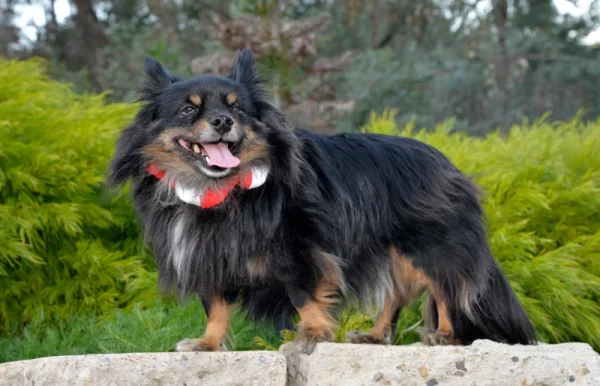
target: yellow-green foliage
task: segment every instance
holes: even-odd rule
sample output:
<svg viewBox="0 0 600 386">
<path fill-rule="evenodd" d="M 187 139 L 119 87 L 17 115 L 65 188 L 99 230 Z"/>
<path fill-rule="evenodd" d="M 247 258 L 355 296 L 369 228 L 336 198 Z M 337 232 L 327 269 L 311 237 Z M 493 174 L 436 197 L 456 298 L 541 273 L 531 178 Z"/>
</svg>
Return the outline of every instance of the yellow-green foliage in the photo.
<svg viewBox="0 0 600 386">
<path fill-rule="evenodd" d="M 12 325 L 33 324 L 56 317 L 64 319 L 77 313 L 93 312 L 101 314 L 112 309 L 156 298 L 156 275 L 152 264 L 142 249 L 131 203 L 123 192 L 112 198 L 105 190 L 106 167 L 112 153 L 117 133 L 132 117 L 136 107 L 120 104 L 104 104 L 102 96 L 82 96 L 72 93 L 67 86 L 48 80 L 37 61 L 17 62 L 0 59 L 0 332 Z M 542 120 L 513 129 L 508 136 L 493 134 L 484 139 L 451 132 L 451 122 L 439 126 L 433 131 L 417 131 L 411 126 L 398 129 L 391 111 L 381 116 L 372 116 L 364 131 L 410 136 L 431 144 L 445 153 L 461 169 L 474 177 L 486 193 L 484 201 L 492 249 L 537 328 L 540 339 L 550 342 L 576 340 L 590 342 L 597 350 L 600 345 L 600 123 L 585 125 L 577 120 L 560 124 L 549 124 Z M 421 319 L 419 303 L 404 310 L 400 318 L 398 344 L 414 340 L 416 336 L 412 330 Z M 342 327 L 335 336 L 340 340 L 346 330 L 369 328 L 371 315 L 356 311 L 346 311 L 341 316 Z M 267 341 L 257 340 L 255 344 L 271 350 L 274 346 Z M 291 339 L 294 333 L 287 333 L 283 339 Z"/>
<path fill-rule="evenodd" d="M 499 262 L 536 327 L 540 339 L 552 342 L 576 340 L 591 343 L 597 350 L 600 346 L 600 122 L 585 124 L 576 119 L 561 123 L 548 123 L 544 119 L 512 129 L 508 135 L 496 133 L 481 139 L 451 132 L 452 122 L 441 124 L 434 131 L 417 130 L 411 125 L 403 128 L 397 128 L 393 111 L 387 111 L 381 116 L 372 115 L 363 131 L 411 137 L 435 146 L 445 154 L 463 171 L 474 178 L 484 191 L 484 207 L 487 214 L 489 238 L 494 255 Z M 403 320 L 402 329 L 419 320 L 419 315 L 413 312 L 411 320 Z"/>
<path fill-rule="evenodd" d="M 76 312 L 103 312 L 125 303 L 124 288 L 152 275 L 141 264 L 142 253 L 131 206 L 126 196 L 122 195 L 112 200 L 105 191 L 106 169 L 117 132 L 132 116 L 135 107 L 123 104 L 104 105 L 104 96 L 83 96 L 74 94 L 67 86 L 50 80 L 43 74 L 41 62 L 35 61 L 17 62 L 0 59 L 0 332 L 11 325 L 57 317 L 64 318 Z M 133 288 L 127 296 L 139 293 Z"/>
</svg>

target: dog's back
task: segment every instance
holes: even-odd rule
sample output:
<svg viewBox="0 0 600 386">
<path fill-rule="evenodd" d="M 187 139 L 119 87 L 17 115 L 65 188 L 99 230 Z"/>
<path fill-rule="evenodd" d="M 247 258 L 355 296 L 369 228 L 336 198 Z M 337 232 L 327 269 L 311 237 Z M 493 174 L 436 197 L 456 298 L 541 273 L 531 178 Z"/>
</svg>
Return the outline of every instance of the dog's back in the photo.
<svg viewBox="0 0 600 386">
<path fill-rule="evenodd" d="M 377 135 L 349 134 L 330 137 L 299 131 L 304 147 L 304 157 L 316 177 L 316 182 L 305 189 L 316 189 L 318 193 L 309 192 L 308 197 L 320 197 L 315 202 L 302 204 L 309 209 L 313 224 L 303 227 L 310 233 L 302 236 L 313 239 L 316 246 L 342 259 L 343 274 L 347 290 L 368 303 L 374 301 L 391 315 L 384 324 L 393 327 L 398 311 L 425 290 L 429 290 L 427 338 L 436 344 L 445 340 L 467 343 L 479 338 L 487 338 L 511 343 L 531 343 L 534 339 L 533 328 L 493 258 L 488 247 L 483 222 L 483 211 L 479 201 L 477 187 L 443 155 L 433 147 L 412 139 Z M 351 338 L 358 342 L 374 340 L 373 336 L 360 335 Z"/>
</svg>

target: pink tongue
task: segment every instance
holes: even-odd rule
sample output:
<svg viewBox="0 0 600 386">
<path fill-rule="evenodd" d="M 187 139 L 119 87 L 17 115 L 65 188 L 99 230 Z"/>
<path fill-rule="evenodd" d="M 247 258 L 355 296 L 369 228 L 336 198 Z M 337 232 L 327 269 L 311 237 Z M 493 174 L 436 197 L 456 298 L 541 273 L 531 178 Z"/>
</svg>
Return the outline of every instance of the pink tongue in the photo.
<svg viewBox="0 0 600 386">
<path fill-rule="evenodd" d="M 202 146 L 209 158 L 208 164 L 212 166 L 218 166 L 224 168 L 231 168 L 235 167 L 240 163 L 239 159 L 232 155 L 226 143 L 220 142 L 219 143 L 207 144 L 202 144 Z"/>
</svg>

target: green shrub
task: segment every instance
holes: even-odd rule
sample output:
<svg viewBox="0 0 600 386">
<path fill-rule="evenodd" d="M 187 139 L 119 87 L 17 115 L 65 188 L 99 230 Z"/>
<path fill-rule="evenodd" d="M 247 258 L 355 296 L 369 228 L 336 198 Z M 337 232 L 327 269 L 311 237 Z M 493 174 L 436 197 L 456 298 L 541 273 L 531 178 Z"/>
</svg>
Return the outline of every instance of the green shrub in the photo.
<svg viewBox="0 0 600 386">
<path fill-rule="evenodd" d="M 41 62 L 34 60 L 23 62 L 0 59 L 0 331 L 16 326 L 92 311 L 100 313 L 123 305 L 141 292 L 134 287 L 153 274 L 147 269 L 131 205 L 122 191 L 116 198 L 108 196 L 105 185 L 107 163 L 112 153 L 117 132 L 134 115 L 134 106 L 122 104 L 104 105 L 104 96 L 76 95 L 65 85 L 50 80 L 43 74 Z"/>
<path fill-rule="evenodd" d="M 136 341 L 130 348 L 115 343 L 91 346 L 86 352 L 61 329 L 65 321 L 94 325 L 108 333 L 107 326 L 115 326 L 113 318 L 101 322 L 85 315 L 113 315 L 112 309 L 153 303 L 157 297 L 155 269 L 141 242 L 132 207 L 124 189 L 114 196 L 107 194 L 105 184 L 106 170 L 118 131 L 132 118 L 136 106 L 120 104 L 105 105 L 103 96 L 76 95 L 65 85 L 48 80 L 39 61 L 16 62 L 0 60 L 0 332 L 23 333 L 11 358 L 31 357 L 31 353 L 18 353 L 19 349 L 29 350 L 37 344 L 63 347 L 47 353 L 65 353 L 163 349 L 184 336 L 173 329 L 165 340 L 143 340 L 143 334 L 163 335 L 162 330 L 144 330 L 152 326 L 153 311 L 133 323 L 135 312 L 121 314 Z M 484 190 L 490 242 L 494 253 L 535 325 L 541 340 L 551 342 L 578 340 L 600 348 L 600 148 L 600 122 L 585 125 L 578 120 L 551 124 L 541 120 L 513 128 L 508 137 L 497 133 L 484 138 L 475 138 L 451 131 L 452 122 L 442 124 L 432 131 L 415 131 L 413 126 L 398 128 L 392 111 L 380 116 L 372 116 L 364 131 L 410 136 L 431 144 L 445 153 L 461 169 L 474 177 Z M 418 339 L 413 330 L 421 318 L 421 303 L 416 303 L 402 312 L 397 343 L 407 343 Z M 372 314 L 350 309 L 342 314 L 341 327 L 336 336 L 339 341 L 347 330 L 370 327 Z M 252 327 L 238 318 L 234 330 L 256 335 Z M 276 348 L 278 340 L 255 339 L 254 344 L 267 349 Z M 93 339 L 99 330 L 82 327 L 81 339 Z M 187 318 L 171 319 L 161 316 L 160 323 L 179 323 Z M 288 341 L 295 335 L 289 331 L 283 338 Z M 41 327 L 45 320 L 51 327 Z"/>
</svg>

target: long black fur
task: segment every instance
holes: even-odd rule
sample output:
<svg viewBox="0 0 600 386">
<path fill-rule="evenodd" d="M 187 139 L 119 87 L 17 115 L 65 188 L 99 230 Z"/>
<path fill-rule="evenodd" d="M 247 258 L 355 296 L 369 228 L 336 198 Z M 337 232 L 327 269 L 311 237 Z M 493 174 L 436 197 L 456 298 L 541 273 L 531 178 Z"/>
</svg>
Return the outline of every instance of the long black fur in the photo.
<svg viewBox="0 0 600 386">
<path fill-rule="evenodd" d="M 292 129 L 286 118 L 267 101 L 257 77 L 251 51 L 241 52 L 230 76 L 226 78 L 202 76 L 180 81 L 152 59 L 146 61 L 146 71 L 149 79 L 142 90 L 143 107 L 133 122 L 121 135 L 111 169 L 112 178 L 117 184 L 131 178 L 136 207 L 143 220 L 147 238 L 152 244 L 162 287 L 174 288 L 184 295 L 197 295 L 206 303 L 216 292 L 232 300 L 239 299 L 252 317 L 260 319 L 295 310 L 293 305 L 309 297 L 324 272 L 322 251 L 333 257 L 343 277 L 347 296 L 369 301 L 385 292 L 391 266 L 390 246 L 394 246 L 441 288 L 449 303 L 455 338 L 466 344 L 480 338 L 510 343 L 533 344 L 535 337 L 533 328 L 489 250 L 476 186 L 442 154 L 431 146 L 408 138 L 360 134 L 328 136 Z M 269 145 L 270 176 L 262 187 L 248 191 L 237 190 L 220 206 L 208 209 L 166 199 L 169 193 L 162 182 L 145 172 L 148 161 L 140 150 L 171 124 L 175 112 L 170 106 L 177 105 L 186 94 L 199 87 L 208 87 L 222 94 L 233 90 L 242 95 L 248 106 L 245 119 Z M 179 221 L 185 260 L 178 273 L 173 261 L 173 231 Z M 265 277 L 252 277 L 245 268 L 250 260 L 264 257 L 268 268 Z"/>
</svg>

